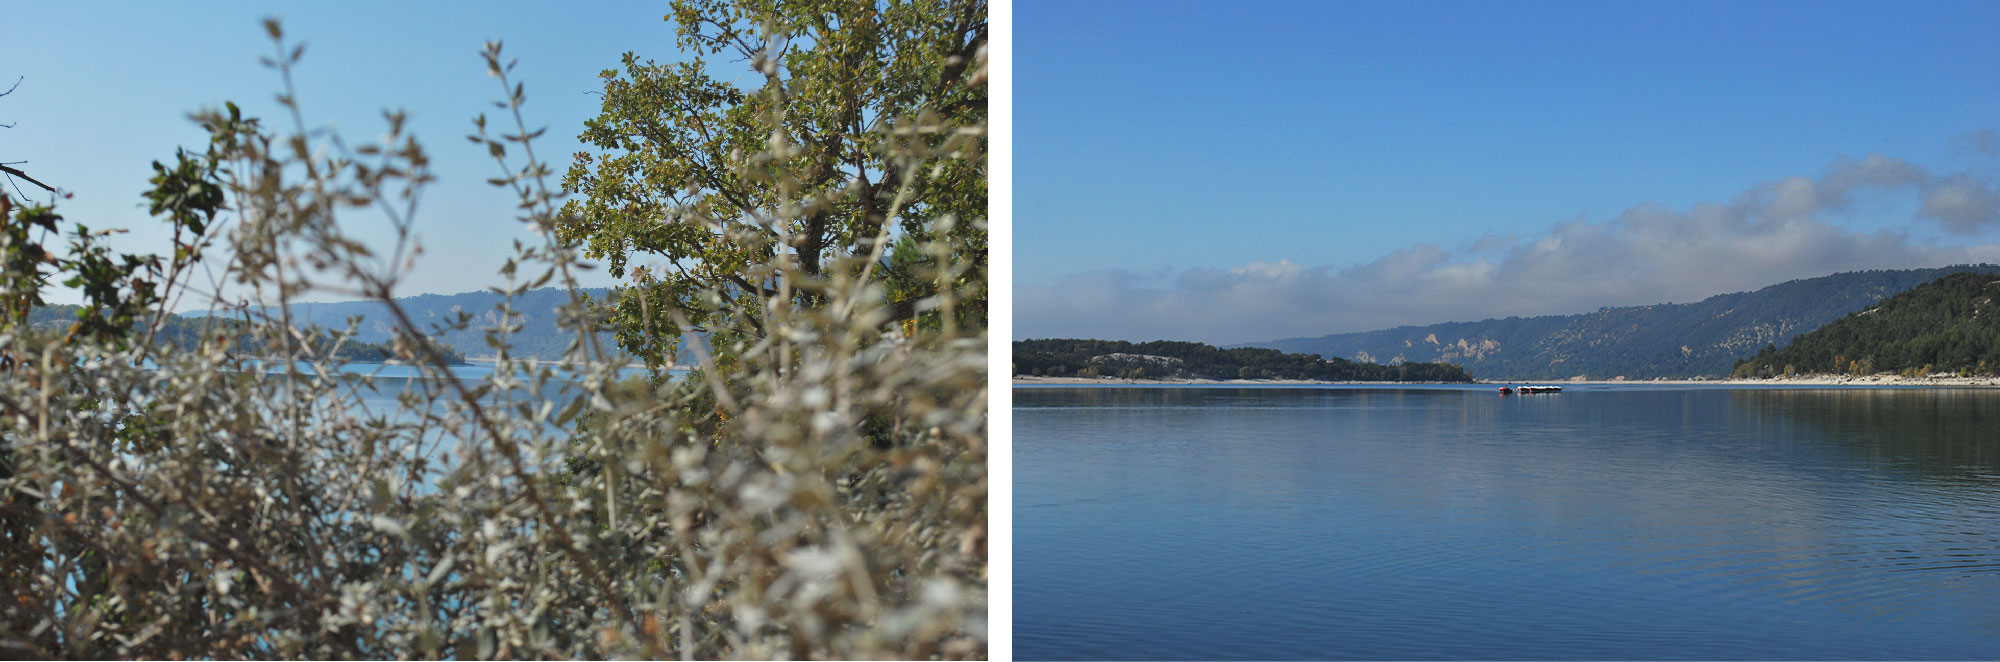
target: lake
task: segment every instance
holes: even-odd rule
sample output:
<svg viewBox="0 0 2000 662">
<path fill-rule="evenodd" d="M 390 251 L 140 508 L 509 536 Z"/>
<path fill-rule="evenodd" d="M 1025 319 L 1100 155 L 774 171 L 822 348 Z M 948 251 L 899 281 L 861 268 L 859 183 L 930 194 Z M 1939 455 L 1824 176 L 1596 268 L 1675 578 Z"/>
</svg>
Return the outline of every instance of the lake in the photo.
<svg viewBox="0 0 2000 662">
<path fill-rule="evenodd" d="M 1492 387 L 1122 388 L 1016 387 L 1014 394 L 1014 651 L 1019 659 L 1215 659 L 1994 658 L 2000 655 L 2000 391 L 1968 389 L 1739 388 L 1576 386 L 1558 394 L 1499 396 Z"/>
</svg>

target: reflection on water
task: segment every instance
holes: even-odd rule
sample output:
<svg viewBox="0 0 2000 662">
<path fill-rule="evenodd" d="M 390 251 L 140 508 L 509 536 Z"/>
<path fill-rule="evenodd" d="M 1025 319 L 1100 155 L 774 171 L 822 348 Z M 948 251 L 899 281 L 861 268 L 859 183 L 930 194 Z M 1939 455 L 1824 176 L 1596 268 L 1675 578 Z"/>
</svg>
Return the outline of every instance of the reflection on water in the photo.
<svg viewBox="0 0 2000 662">
<path fill-rule="evenodd" d="M 1806 426 L 1798 433 L 1820 442 L 1847 445 L 1853 454 L 1878 460 L 1885 469 L 1900 469 L 1925 478 L 1941 480 L 1990 480 L 2000 474 L 2000 395 L 1988 389 L 1867 389 L 1748 391 L 1733 392 L 1734 410 L 1766 419 L 1765 425 L 1775 428 L 1790 425 Z"/>
<path fill-rule="evenodd" d="M 1484 388 L 1388 389 L 1015 389 L 1015 641 L 1019 658 L 1984 658 L 2000 655 L 2000 422 L 2000 392 L 1973 390 L 1630 388 L 1577 389 L 1557 395 L 1501 397 Z"/>
</svg>

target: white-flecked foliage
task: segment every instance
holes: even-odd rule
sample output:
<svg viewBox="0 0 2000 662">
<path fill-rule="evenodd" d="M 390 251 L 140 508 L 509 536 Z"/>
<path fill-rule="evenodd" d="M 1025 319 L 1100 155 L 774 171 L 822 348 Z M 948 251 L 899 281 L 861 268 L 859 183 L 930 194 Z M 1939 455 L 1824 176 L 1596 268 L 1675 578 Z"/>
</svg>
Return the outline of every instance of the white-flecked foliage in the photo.
<svg viewBox="0 0 2000 662">
<path fill-rule="evenodd" d="M 691 342 L 699 359 L 689 375 L 624 380 L 596 338 L 605 314 L 579 294 L 561 314 L 576 338 L 563 365 L 509 358 L 505 328 L 490 333 L 499 357 L 483 379 L 458 377 L 422 344 L 404 341 L 419 377 L 406 380 L 359 374 L 301 344 L 283 305 L 306 292 L 345 291 L 390 305 L 422 249 L 415 240 L 417 201 L 431 177 L 424 149 L 391 113 L 382 142 L 351 146 L 337 134 L 308 130 L 289 78 L 298 56 L 271 25 L 291 128 L 275 133 L 209 112 L 197 118 L 218 133 L 229 206 L 203 269 L 240 303 L 213 308 L 218 326 L 192 349 L 134 341 L 123 346 L 22 327 L 0 334 L 0 351 L 14 360 L 0 383 L 0 440 L 11 464 L 0 484 L 0 505 L 12 526 L 0 606 L 0 658 L 948 658 L 986 655 L 986 330 L 953 324 L 884 324 L 883 289 L 860 263 L 808 278 L 781 261 L 748 267 L 745 276 L 779 291 L 813 287 L 828 303 L 807 308 L 755 296 L 715 296 L 734 312 Z M 561 200 L 521 118 L 523 95 L 495 44 L 487 52 L 511 130 L 470 137 L 501 166 L 495 185 L 520 199 L 521 220 L 545 240 L 519 245 L 498 290 L 511 296 L 552 283 L 575 291 L 580 261 L 546 232 Z M 981 157 L 982 130 L 890 142 L 914 163 Z M 362 221 L 394 224 L 395 246 L 364 246 L 349 230 Z M 944 284 L 963 275 L 941 259 L 922 276 Z M 395 312 L 405 340 L 435 332 Z M 926 309 L 951 311 L 953 287 L 941 286 Z M 398 390 L 395 409 L 369 408 L 370 394 Z"/>
</svg>

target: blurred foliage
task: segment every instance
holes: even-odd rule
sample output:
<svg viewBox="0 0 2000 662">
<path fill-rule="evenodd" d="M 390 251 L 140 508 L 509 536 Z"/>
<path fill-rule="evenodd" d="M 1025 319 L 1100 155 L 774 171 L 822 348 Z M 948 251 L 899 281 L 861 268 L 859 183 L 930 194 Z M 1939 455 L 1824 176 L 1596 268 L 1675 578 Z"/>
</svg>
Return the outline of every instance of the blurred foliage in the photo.
<svg viewBox="0 0 2000 662">
<path fill-rule="evenodd" d="M 1969 375 L 2000 375 L 2000 275 L 1977 272 L 1952 274 L 1914 288 L 1793 339 L 1782 349 L 1770 346 L 1736 365 L 1732 377 L 1744 378 L 1825 374 L 1871 375 L 1891 371 L 1912 377 L 1942 372 Z"/>
<path fill-rule="evenodd" d="M 357 363 L 421 362 L 425 352 L 436 353 L 451 365 L 465 365 L 464 356 L 452 346 L 431 338 L 412 339 L 397 333 L 379 342 L 363 341 L 353 329 L 334 331 L 307 324 L 293 338 L 301 343 L 303 352 L 308 357 L 326 356 Z M 228 353 L 249 359 L 279 356 L 283 350 L 266 345 L 255 331 L 254 322 L 206 316 L 190 317 L 167 312 L 150 327 L 135 326 L 132 332 L 149 332 L 154 343 L 186 351 L 196 351 L 209 339 L 220 338 Z M 76 305 L 51 305 L 33 310 L 26 320 L 28 327 L 44 331 L 67 331 L 88 314 L 84 307 Z M 425 349 L 417 349 L 414 344 L 430 345 Z"/>
<path fill-rule="evenodd" d="M 298 295 L 344 287 L 383 305 L 404 339 L 466 330 L 471 312 L 420 324 L 393 296 L 420 252 L 414 204 L 431 180 L 428 152 L 390 111 L 381 142 L 351 146 L 335 131 L 309 129 L 290 76 L 303 51 L 267 21 L 290 128 L 277 132 L 228 108 L 195 115 L 214 137 L 205 157 L 158 170 L 154 213 L 177 228 L 173 258 L 115 259 L 81 226 L 65 254 L 47 249 L 61 226 L 50 208 L 6 206 L 0 253 L 9 295 L 0 346 L 8 378 L 0 381 L 0 656 L 44 658 L 974 658 L 986 656 L 986 330 L 961 313 L 984 302 L 983 271 L 952 262 L 983 232 L 983 200 L 910 220 L 895 206 L 880 220 L 910 239 L 908 307 L 934 315 L 934 324 L 896 323 L 903 306 L 877 272 L 887 240 L 856 254 L 829 253 L 816 271 L 794 258 L 727 263 L 780 297 L 717 281 L 691 293 L 711 340 L 681 338 L 702 365 L 689 379 L 620 380 L 621 359 L 597 342 L 610 321 L 577 287 L 581 252 L 556 236 L 564 193 L 551 188 L 521 110 L 525 94 L 496 42 L 484 54 L 503 91 L 504 131 L 479 118 L 471 140 L 495 158 L 536 242 L 522 242 L 502 272 L 497 319 L 515 320 L 515 298 L 553 283 L 570 297 L 556 319 L 570 339 L 560 366 L 508 355 L 509 324 L 486 333 L 499 358 L 484 378 L 449 371 L 449 356 L 432 343 L 397 348 L 423 360 L 414 378 L 385 379 L 353 369 L 324 343 L 352 341 L 353 328 L 313 335 L 291 315 Z M 958 123 L 881 123 L 867 149 L 887 163 L 925 164 L 926 173 L 984 170 L 982 119 Z M 214 324 L 184 339 L 171 330 L 165 302 L 193 289 L 183 276 L 196 263 L 241 296 L 188 323 Z M 56 278 L 82 279 L 85 315 L 107 315 L 101 327 L 28 323 L 44 285 Z M 773 123 L 764 142 L 716 164 L 735 173 L 762 167 L 788 140 Z M 394 247 L 369 247 L 348 233 L 357 215 L 392 225 Z M 758 36 L 783 34 L 768 17 L 706 2 L 697 9 L 760 25 Z M 809 223 L 810 207 L 777 203 L 766 218 L 777 228 Z M 785 96 L 793 81 L 780 78 L 747 95 Z M 787 189 L 794 169 L 769 171 Z M 245 345 L 278 361 L 247 359 Z M 984 60 L 963 63 L 978 80 Z"/>
<path fill-rule="evenodd" d="M 487 332 L 505 327 L 509 355 L 521 359 L 561 360 L 574 339 L 572 332 L 557 325 L 560 309 L 571 304 L 576 293 L 601 301 L 609 296 L 608 288 L 584 288 L 575 293 L 561 287 L 546 287 L 521 293 L 512 297 L 513 316 L 503 321 L 495 309 L 506 297 L 490 290 L 447 294 L 419 294 L 397 297 L 397 304 L 411 318 L 423 326 L 452 320 L 463 311 L 474 316 L 467 328 L 444 328 L 434 338 L 465 356 L 492 358 L 497 352 L 487 341 Z M 390 343 L 398 332 L 396 317 L 384 303 L 366 300 L 334 302 L 313 302 L 294 304 L 289 312 L 300 325 L 336 329 L 346 327 L 350 319 L 355 320 L 355 341 Z M 599 332 L 598 342 L 610 350 L 616 342 L 609 330 Z M 692 358 L 683 352 L 683 364 Z"/>
</svg>

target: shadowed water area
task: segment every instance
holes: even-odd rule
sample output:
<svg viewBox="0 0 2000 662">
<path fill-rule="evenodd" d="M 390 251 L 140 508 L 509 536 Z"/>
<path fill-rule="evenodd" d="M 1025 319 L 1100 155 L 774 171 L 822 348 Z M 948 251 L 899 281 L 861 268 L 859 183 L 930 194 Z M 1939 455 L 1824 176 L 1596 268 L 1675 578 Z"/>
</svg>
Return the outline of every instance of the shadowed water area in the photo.
<svg viewBox="0 0 2000 662">
<path fill-rule="evenodd" d="M 1015 388 L 1014 650 L 1020 659 L 1364 658 L 1589 659 L 1620 658 L 1993 658 L 2000 655 L 2000 391 L 1964 389 L 1760 389 L 1575 387 L 1560 394 L 1503 397 L 1478 388 Z"/>
</svg>

